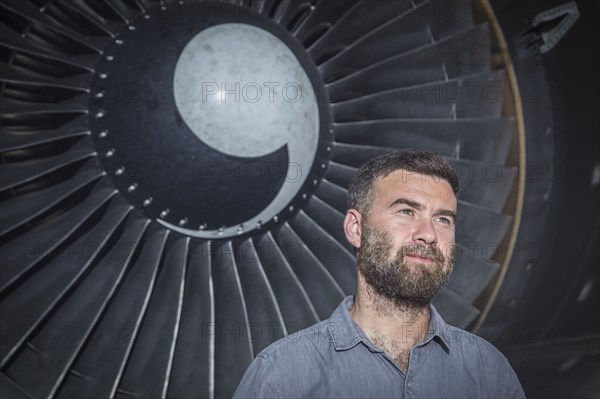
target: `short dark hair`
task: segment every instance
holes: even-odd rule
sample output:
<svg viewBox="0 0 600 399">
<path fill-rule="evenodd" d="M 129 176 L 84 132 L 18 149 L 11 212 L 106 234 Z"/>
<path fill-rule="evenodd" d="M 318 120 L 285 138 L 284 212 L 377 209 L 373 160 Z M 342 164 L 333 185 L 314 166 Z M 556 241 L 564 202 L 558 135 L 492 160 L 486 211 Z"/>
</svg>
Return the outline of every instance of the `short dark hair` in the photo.
<svg viewBox="0 0 600 399">
<path fill-rule="evenodd" d="M 460 187 L 459 178 L 453 166 L 446 160 L 436 153 L 429 151 L 407 149 L 386 153 L 371 160 L 361 166 L 352 178 L 349 187 L 348 199 L 347 203 L 348 209 L 356 209 L 364 215 L 368 214 L 373 198 L 373 186 L 378 178 L 382 178 L 397 170 L 403 170 L 424 175 L 436 177 L 446 180 L 450 185 L 455 195 L 458 193 Z"/>
</svg>

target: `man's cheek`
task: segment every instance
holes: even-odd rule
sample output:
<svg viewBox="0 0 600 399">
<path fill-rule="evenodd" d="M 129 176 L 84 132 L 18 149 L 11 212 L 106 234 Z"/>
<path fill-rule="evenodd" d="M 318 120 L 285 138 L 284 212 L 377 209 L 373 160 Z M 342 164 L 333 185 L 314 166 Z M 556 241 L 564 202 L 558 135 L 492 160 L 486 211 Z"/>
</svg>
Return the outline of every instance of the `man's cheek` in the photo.
<svg viewBox="0 0 600 399">
<path fill-rule="evenodd" d="M 455 257 L 455 249 L 456 247 L 454 242 L 453 241 L 449 241 L 444 244 L 441 245 L 440 250 L 441 253 L 446 261 L 447 262 L 452 262 L 454 257 Z"/>
</svg>

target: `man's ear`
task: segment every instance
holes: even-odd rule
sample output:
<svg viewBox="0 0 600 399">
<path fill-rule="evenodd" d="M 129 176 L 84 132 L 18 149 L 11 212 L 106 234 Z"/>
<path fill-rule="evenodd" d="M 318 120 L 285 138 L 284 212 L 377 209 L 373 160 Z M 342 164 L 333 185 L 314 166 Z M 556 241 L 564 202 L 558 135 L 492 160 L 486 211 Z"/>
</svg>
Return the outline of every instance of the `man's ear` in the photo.
<svg viewBox="0 0 600 399">
<path fill-rule="evenodd" d="M 346 214 L 344 221 L 344 230 L 346 238 L 351 245 L 356 248 L 360 248 L 361 244 L 361 238 L 362 216 L 357 210 L 353 209 L 349 209 Z"/>
</svg>

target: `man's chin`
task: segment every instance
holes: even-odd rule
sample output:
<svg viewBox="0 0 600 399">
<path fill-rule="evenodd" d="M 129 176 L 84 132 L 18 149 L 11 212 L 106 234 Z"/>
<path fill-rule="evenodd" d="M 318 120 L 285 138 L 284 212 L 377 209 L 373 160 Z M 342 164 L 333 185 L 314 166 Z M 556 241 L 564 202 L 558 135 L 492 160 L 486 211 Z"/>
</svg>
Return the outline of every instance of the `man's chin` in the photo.
<svg viewBox="0 0 600 399">
<path fill-rule="evenodd" d="M 400 297 L 389 297 L 388 299 L 392 301 L 396 306 L 402 309 L 419 310 L 428 307 L 431 302 L 432 298 L 426 297 L 409 297 L 404 296 Z"/>
</svg>

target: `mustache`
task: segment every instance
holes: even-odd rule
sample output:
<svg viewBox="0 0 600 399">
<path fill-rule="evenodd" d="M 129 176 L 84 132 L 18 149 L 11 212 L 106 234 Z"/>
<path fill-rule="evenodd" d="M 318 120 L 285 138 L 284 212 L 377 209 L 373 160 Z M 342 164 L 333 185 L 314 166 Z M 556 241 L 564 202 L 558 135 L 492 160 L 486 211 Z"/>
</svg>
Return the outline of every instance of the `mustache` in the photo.
<svg viewBox="0 0 600 399">
<path fill-rule="evenodd" d="M 441 250 L 435 247 L 421 243 L 405 243 L 399 250 L 397 255 L 403 256 L 416 256 L 427 259 L 437 262 L 444 263 L 446 260 L 446 258 Z"/>
</svg>

